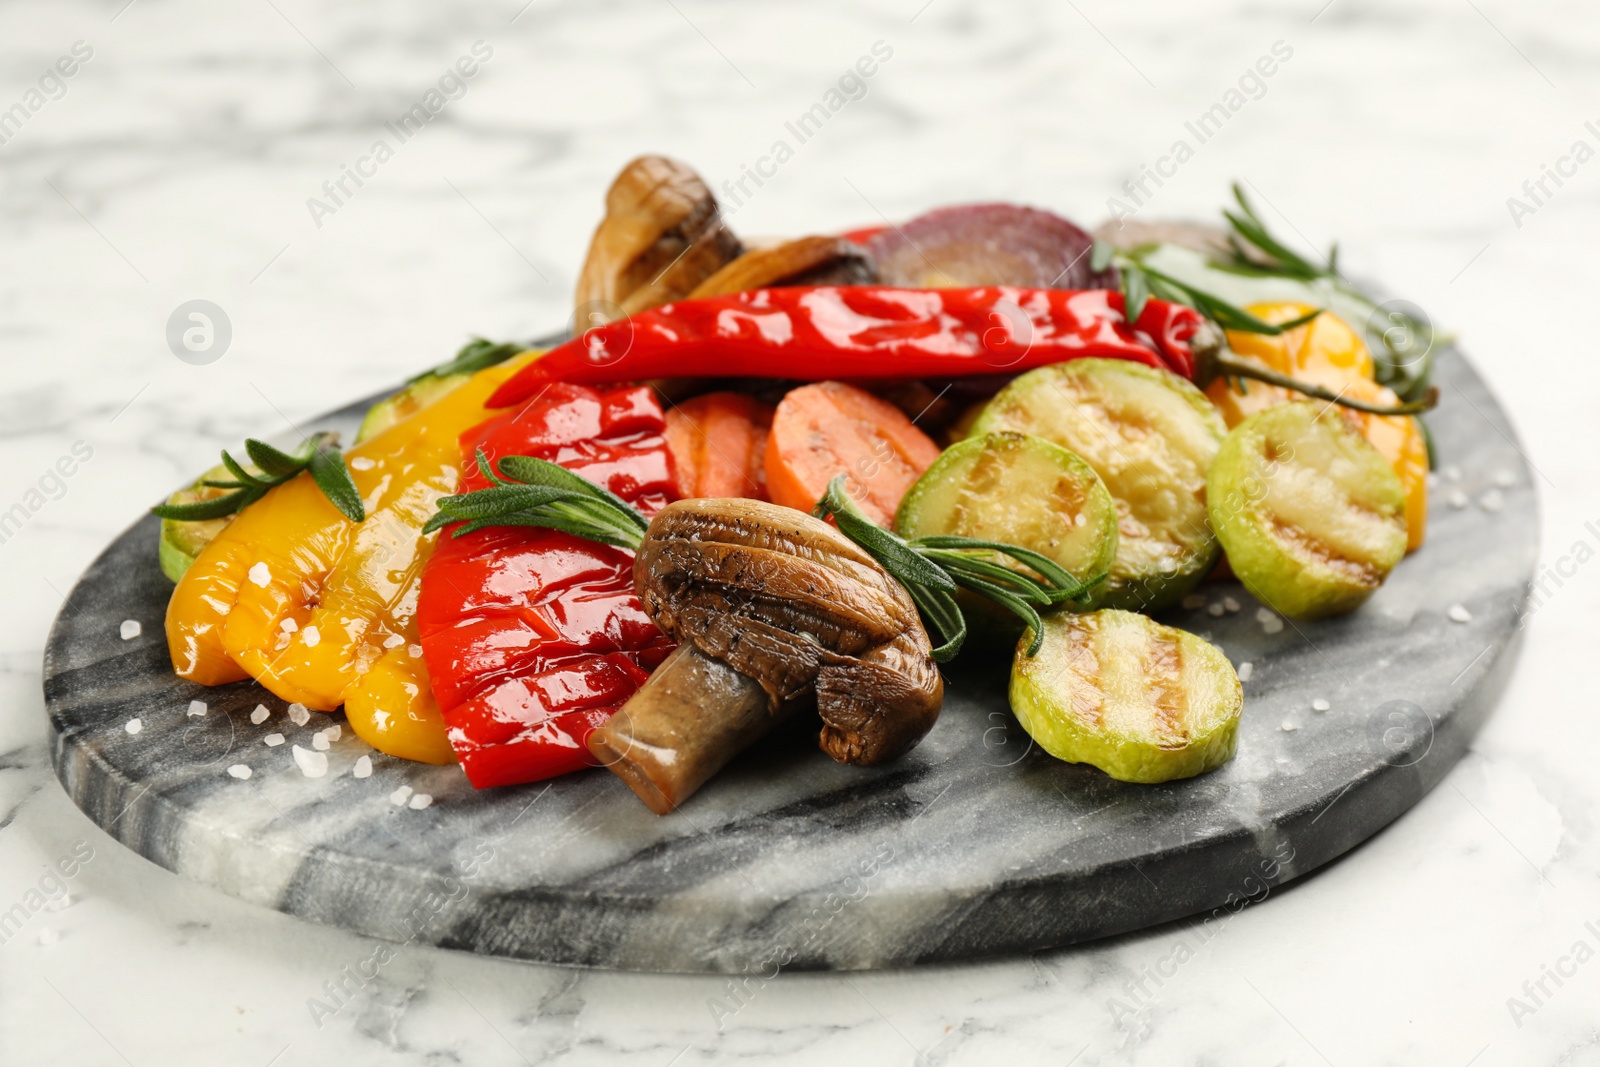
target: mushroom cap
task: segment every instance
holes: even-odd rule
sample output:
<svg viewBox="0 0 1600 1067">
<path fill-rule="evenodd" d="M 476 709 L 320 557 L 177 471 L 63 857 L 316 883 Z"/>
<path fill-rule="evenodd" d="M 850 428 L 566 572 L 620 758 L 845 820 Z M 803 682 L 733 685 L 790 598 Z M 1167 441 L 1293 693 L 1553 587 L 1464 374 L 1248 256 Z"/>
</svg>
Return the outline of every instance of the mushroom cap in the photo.
<svg viewBox="0 0 1600 1067">
<path fill-rule="evenodd" d="M 894 759 L 914 746 L 932 726 L 942 705 L 943 687 L 919 613 L 908 592 L 861 548 L 828 524 L 802 512 L 760 501 L 732 498 L 684 500 L 667 506 L 652 522 L 635 559 L 635 584 L 645 609 L 665 632 L 761 683 L 775 711 L 792 702 L 814 699 L 823 723 L 819 746 L 837 761 L 868 766 Z"/>
<path fill-rule="evenodd" d="M 606 214 L 593 236 L 576 290 L 575 305 L 583 321 L 576 325 L 581 329 L 682 298 L 742 251 L 739 241 L 721 221 L 716 197 L 692 168 L 664 156 L 641 156 L 625 166 L 606 194 Z"/>
<path fill-rule="evenodd" d="M 781 242 L 771 246 L 749 249 L 700 283 L 689 295 L 689 299 L 715 296 L 761 288 L 809 285 L 861 285 L 876 282 L 878 273 L 862 246 L 838 237 L 810 236 Z"/>
</svg>

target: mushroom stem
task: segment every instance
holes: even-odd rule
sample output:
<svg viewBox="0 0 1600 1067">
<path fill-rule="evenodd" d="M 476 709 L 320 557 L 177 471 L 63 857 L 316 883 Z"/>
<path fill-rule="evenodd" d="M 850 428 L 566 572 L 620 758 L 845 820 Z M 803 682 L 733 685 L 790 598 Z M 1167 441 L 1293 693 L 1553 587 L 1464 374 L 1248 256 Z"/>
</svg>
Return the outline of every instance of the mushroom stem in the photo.
<svg viewBox="0 0 1600 1067">
<path fill-rule="evenodd" d="M 594 756 L 619 777 L 658 815 L 669 814 L 736 755 L 770 731 L 780 719 L 770 712 L 770 697 L 757 681 L 702 653 L 686 641 L 656 669 L 644 686 L 605 724 L 589 736 L 588 745 Z"/>
</svg>

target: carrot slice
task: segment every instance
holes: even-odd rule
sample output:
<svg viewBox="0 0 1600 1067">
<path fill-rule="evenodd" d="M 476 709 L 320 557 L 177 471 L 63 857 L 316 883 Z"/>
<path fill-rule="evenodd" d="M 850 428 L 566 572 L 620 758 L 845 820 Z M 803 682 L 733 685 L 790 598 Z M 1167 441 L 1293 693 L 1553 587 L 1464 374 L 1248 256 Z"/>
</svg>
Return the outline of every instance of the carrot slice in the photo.
<svg viewBox="0 0 1600 1067">
<path fill-rule="evenodd" d="M 832 381 L 803 386 L 788 393 L 777 407 L 766 457 L 768 491 L 773 502 L 808 512 L 835 475 L 846 474 L 848 492 L 865 513 L 881 525 L 889 527 L 903 495 L 940 453 L 940 448 L 896 407 L 854 386 Z"/>
<path fill-rule="evenodd" d="M 774 408 L 752 397 L 731 391 L 698 395 L 666 412 L 666 440 L 675 464 L 680 492 L 687 498 L 742 497 L 766 500 L 765 454 Z"/>
</svg>

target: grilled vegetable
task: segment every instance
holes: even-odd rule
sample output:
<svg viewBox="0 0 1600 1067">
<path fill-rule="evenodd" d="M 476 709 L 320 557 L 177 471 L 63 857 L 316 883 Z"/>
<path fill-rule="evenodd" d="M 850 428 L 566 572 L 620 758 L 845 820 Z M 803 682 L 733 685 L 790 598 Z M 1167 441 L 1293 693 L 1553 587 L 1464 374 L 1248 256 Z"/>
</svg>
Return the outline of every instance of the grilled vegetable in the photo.
<svg viewBox="0 0 1600 1067">
<path fill-rule="evenodd" d="M 158 545 L 158 559 L 163 572 L 174 584 L 180 580 L 199 554 L 232 520 L 232 514 L 210 519 L 188 521 L 162 519 Z M 218 466 L 207 471 L 190 487 L 174 493 L 166 502 L 170 505 L 184 505 L 218 499 L 228 494 L 231 490 L 205 484 L 233 477 L 226 467 Z"/>
<path fill-rule="evenodd" d="M 1178 600 L 1204 577 L 1217 560 L 1218 547 L 1206 514 L 1206 473 L 1226 431 L 1212 404 L 1193 386 L 1173 374 L 1121 360 L 1084 359 L 1042 368 L 1019 377 L 993 399 L 973 427 L 974 436 L 1003 430 L 1039 436 L 1081 456 L 1097 473 L 1117 505 L 1119 539 L 1110 576 L 1094 595 L 1094 605 L 1155 611 Z"/>
<path fill-rule="evenodd" d="M 885 284 L 916 287 L 1010 286 L 1051 289 L 1108 289 L 1116 287 L 1115 270 L 1094 270 L 1089 264 L 1090 235 L 1068 220 L 1049 212 L 1005 203 L 951 206 L 930 212 L 901 225 L 880 230 L 866 242 Z"/>
<path fill-rule="evenodd" d="M 768 247 L 749 250 L 700 283 L 687 298 L 694 299 L 762 288 L 796 286 L 873 284 L 877 279 L 872 262 L 858 245 L 840 238 L 813 236 L 787 241 Z"/>
<path fill-rule="evenodd" d="M 1367 599 L 1406 553 L 1405 491 L 1387 460 L 1341 417 L 1322 404 L 1297 402 L 1276 406 L 1248 418 L 1230 433 L 1210 471 L 1207 494 L 1210 516 L 1235 573 L 1251 593 L 1277 611 L 1294 618 L 1309 619 L 1351 611 Z"/>
<path fill-rule="evenodd" d="M 1059 613 L 1045 618 L 1044 643 L 1037 656 L 1016 655 L 1010 683 L 1010 703 L 1022 727 L 1050 754 L 1068 762 L 1092 764 L 1114 778 L 1127 782 L 1156 783 L 1190 777 L 1212 770 L 1232 758 L 1243 700 L 1242 685 L 1228 660 L 1218 649 L 1193 634 L 1157 623 L 1142 615 L 1118 610 L 1103 610 L 1081 615 Z"/>
<path fill-rule="evenodd" d="M 1076 454 L 1038 437 L 1006 432 L 975 436 L 950 448 L 925 472 L 902 500 L 895 522 L 897 532 L 907 538 L 954 535 L 1012 544 L 1041 553 L 1090 586 L 1111 569 L 1117 550 L 1117 512 L 1112 497 L 1091 467 Z M 981 611 L 985 620 L 1004 621 L 1003 615 L 978 598 L 962 597 L 962 607 L 970 612 Z"/>
<path fill-rule="evenodd" d="M 679 489 L 684 497 L 732 497 L 767 498 L 765 464 L 766 448 L 774 412 L 772 407 L 743 393 L 719 392 L 694 397 L 666 410 L 666 440 L 674 461 Z"/>
</svg>

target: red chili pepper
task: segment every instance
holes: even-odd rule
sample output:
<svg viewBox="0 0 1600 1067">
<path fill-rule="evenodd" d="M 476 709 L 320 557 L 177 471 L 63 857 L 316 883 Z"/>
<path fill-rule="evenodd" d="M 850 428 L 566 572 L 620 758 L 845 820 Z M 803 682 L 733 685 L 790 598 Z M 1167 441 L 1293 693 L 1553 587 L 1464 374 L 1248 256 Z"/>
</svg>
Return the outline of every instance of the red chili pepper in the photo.
<svg viewBox="0 0 1600 1067">
<path fill-rule="evenodd" d="M 588 735 L 626 701 L 674 647 L 645 613 L 634 591 L 631 553 L 546 528 L 491 527 L 457 538 L 446 528 L 424 570 L 417 615 L 422 648 L 452 744 L 470 781 L 478 788 L 535 781 L 596 764 L 586 745 Z M 554 384 L 525 406 L 497 417 L 465 433 L 461 440 L 467 471 L 460 492 L 488 487 L 473 458 L 480 447 L 491 459 L 516 454 L 547 459 L 604 486 L 650 516 L 677 496 L 661 406 L 649 388 L 631 387 L 602 392 L 582 386 Z"/>
<path fill-rule="evenodd" d="M 665 305 L 590 330 L 544 355 L 503 384 L 488 402 L 495 407 L 520 403 L 551 381 L 600 383 L 667 377 L 735 376 L 827 380 L 954 377 L 1017 371 L 1085 356 L 1130 359 L 1193 378 L 1194 362 L 1189 343 L 1204 320 L 1192 308 L 1149 299 L 1134 327 L 1125 322 L 1123 295 L 1105 290 L 1078 291 L 997 287 L 958 289 L 905 289 L 862 287 L 791 287 L 757 290 Z"/>
</svg>

